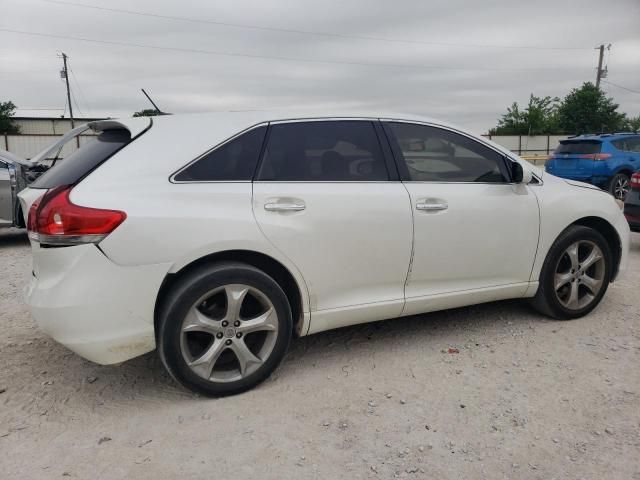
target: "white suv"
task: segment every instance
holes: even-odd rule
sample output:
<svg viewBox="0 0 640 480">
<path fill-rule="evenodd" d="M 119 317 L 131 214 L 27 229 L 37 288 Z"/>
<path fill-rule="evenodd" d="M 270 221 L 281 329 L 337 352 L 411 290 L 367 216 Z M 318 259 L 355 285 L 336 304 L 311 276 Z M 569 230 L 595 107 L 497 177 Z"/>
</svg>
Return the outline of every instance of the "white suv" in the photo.
<svg viewBox="0 0 640 480">
<path fill-rule="evenodd" d="M 81 356 L 102 364 L 118 363 L 157 348 L 166 368 L 180 384 L 203 394 L 222 395 L 243 391 L 263 381 L 281 361 L 292 338 L 343 326 L 502 299 L 529 297 L 541 312 L 561 320 L 585 315 L 597 305 L 626 260 L 630 228 L 612 196 L 588 185 L 554 178 L 485 139 L 429 119 L 411 116 L 295 116 L 261 111 L 114 120 L 91 123 L 100 136 L 49 171 L 20 195 L 33 248 L 33 276 L 27 297 L 33 314 L 44 331 Z"/>
</svg>

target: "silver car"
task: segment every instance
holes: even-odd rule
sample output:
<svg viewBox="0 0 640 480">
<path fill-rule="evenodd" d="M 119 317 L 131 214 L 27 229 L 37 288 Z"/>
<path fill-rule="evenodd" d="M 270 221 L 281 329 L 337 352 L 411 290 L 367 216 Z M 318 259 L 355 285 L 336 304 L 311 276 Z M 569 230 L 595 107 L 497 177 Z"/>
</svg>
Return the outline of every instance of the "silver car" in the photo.
<svg viewBox="0 0 640 480">
<path fill-rule="evenodd" d="M 55 164 L 60 152 L 65 144 L 88 129 L 88 125 L 83 125 L 70 131 L 48 147 L 29 160 L 20 157 L 10 152 L 0 149 L 0 228 L 7 227 L 25 227 L 25 219 L 18 200 L 17 194 Z M 56 152 L 52 161 L 50 155 Z"/>
</svg>

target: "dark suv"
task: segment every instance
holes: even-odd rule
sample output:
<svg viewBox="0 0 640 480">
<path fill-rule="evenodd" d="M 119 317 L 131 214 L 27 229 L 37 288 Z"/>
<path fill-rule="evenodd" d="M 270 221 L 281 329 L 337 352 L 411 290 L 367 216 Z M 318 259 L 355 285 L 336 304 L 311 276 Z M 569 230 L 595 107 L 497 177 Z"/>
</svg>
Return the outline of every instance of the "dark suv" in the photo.
<svg viewBox="0 0 640 480">
<path fill-rule="evenodd" d="M 545 163 L 545 170 L 555 176 L 590 183 L 609 191 L 618 199 L 623 200 L 629 190 L 629 185 L 631 174 L 640 168 L 640 133 L 618 133 L 616 134 L 588 134 L 572 137 L 561 141 L 550 160 Z"/>
</svg>

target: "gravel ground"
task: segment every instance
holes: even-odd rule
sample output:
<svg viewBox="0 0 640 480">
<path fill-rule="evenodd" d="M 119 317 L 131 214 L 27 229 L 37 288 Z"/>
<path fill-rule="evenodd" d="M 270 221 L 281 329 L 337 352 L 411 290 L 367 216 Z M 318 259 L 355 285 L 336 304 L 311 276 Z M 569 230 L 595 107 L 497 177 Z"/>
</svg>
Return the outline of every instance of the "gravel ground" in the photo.
<svg viewBox="0 0 640 480">
<path fill-rule="evenodd" d="M 115 367 L 91 364 L 53 342 L 37 329 L 21 297 L 30 270 L 30 253 L 24 232 L 0 232 L 0 322 L 0 471 L 3 478 L 50 479 L 64 477 L 88 479 L 224 478 L 312 478 L 537 479 L 640 479 L 640 235 L 634 233 L 629 272 L 611 287 L 599 308 L 585 319 L 561 323 L 540 317 L 521 302 L 502 302 L 347 328 L 297 340 L 283 364 L 266 384 L 239 396 L 214 400 L 197 397 L 174 385 L 154 353 Z"/>
</svg>

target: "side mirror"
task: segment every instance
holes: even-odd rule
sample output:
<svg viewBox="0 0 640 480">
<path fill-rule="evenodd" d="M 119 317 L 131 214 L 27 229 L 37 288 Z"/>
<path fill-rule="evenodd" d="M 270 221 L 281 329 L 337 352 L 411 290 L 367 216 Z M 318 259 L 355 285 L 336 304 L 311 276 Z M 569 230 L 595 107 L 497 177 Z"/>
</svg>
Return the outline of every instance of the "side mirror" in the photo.
<svg viewBox="0 0 640 480">
<path fill-rule="evenodd" d="M 522 183 L 527 184 L 532 181 L 532 174 L 530 170 L 525 170 L 519 162 L 511 161 L 511 175 L 513 183 Z"/>
</svg>

